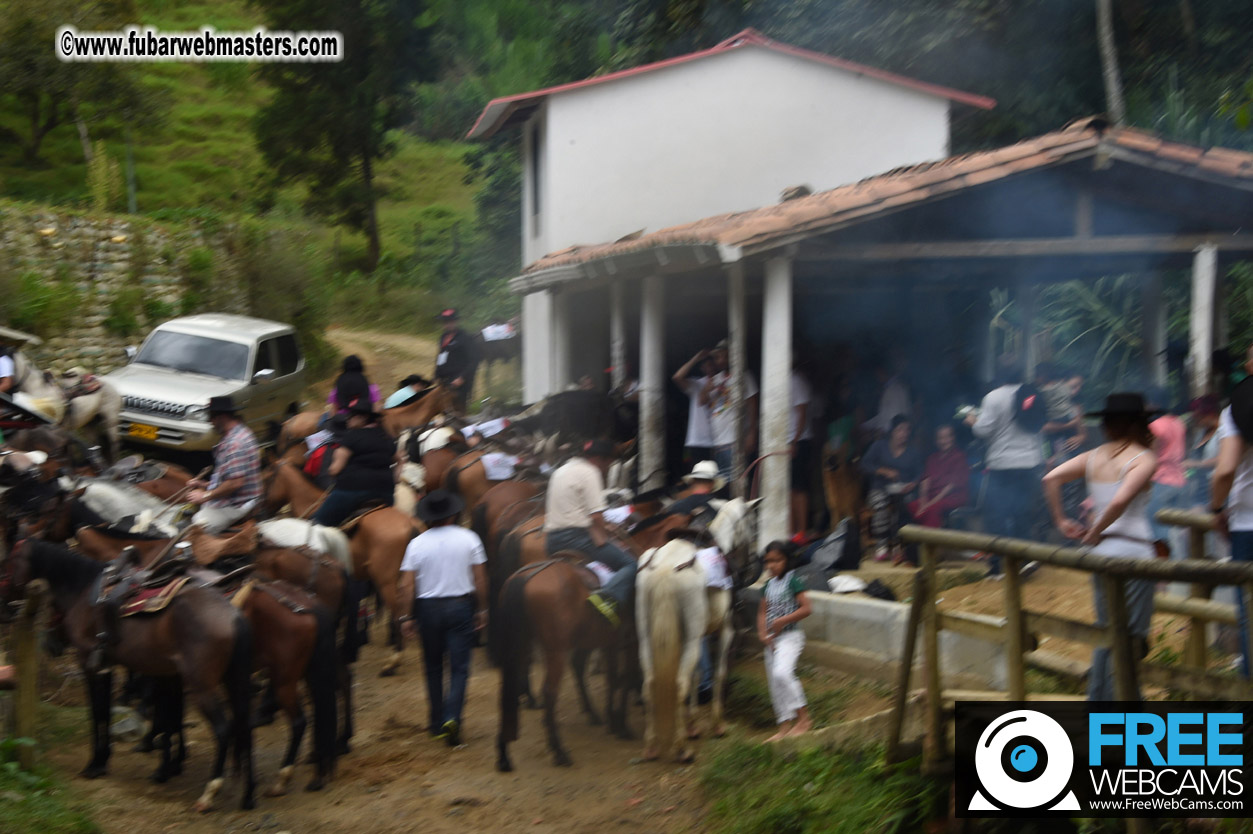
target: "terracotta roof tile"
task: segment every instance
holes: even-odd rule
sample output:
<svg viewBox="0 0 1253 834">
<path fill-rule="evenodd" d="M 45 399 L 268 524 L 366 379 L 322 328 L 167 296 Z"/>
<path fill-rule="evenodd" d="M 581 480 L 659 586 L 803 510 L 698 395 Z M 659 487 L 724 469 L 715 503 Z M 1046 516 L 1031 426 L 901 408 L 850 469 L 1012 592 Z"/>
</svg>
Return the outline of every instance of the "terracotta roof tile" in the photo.
<svg viewBox="0 0 1253 834">
<path fill-rule="evenodd" d="M 1134 129 L 1110 128 L 1099 118 L 1085 118 L 1060 130 L 1004 147 L 901 168 L 842 187 L 750 211 L 719 215 L 655 231 L 630 241 L 571 247 L 548 255 L 526 268 L 528 273 L 671 244 L 728 245 L 762 249 L 793 235 L 830 230 L 876 215 L 888 209 L 920 203 L 944 194 L 1050 166 L 1075 155 L 1090 153 L 1106 143 L 1235 178 L 1253 179 L 1253 154 L 1221 148 L 1204 149 L 1164 141 L 1159 137 Z"/>
</svg>

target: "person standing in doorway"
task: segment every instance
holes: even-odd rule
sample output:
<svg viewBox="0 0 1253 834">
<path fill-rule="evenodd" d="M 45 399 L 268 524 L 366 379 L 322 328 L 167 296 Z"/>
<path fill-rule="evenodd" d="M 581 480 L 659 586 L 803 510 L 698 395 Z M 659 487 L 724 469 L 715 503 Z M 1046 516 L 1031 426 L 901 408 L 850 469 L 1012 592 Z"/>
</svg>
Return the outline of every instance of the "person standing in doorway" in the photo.
<svg viewBox="0 0 1253 834">
<path fill-rule="evenodd" d="M 709 379 L 717 372 L 709 349 L 701 349 L 672 375 L 672 380 L 689 399 L 688 421 L 684 447 L 684 464 L 689 466 L 712 458 L 713 437 L 709 406 L 701 402 L 701 393 Z M 694 368 L 700 369 L 698 376 L 691 376 Z"/>
<path fill-rule="evenodd" d="M 488 595 L 485 551 L 477 534 L 455 524 L 464 504 L 457 495 L 436 488 L 420 501 L 415 511 L 429 529 L 409 542 L 401 567 L 400 592 L 414 602 L 414 614 L 400 618 L 405 637 L 414 638 L 414 620 L 416 616 L 422 644 L 428 696 L 430 734 L 454 747 L 462 742 L 462 718 L 472 650 L 478 632 L 487 627 Z M 445 658 L 449 669 L 448 688 L 444 687 Z"/>
<path fill-rule="evenodd" d="M 727 341 L 722 339 L 710 353 L 714 362 L 715 372 L 707 381 L 700 395 L 700 402 L 709 409 L 713 443 L 712 458 L 718 465 L 721 476 L 729 482 L 732 478 L 734 451 L 741 442 L 747 457 L 752 457 L 756 453 L 757 433 L 757 409 L 758 387 L 751 374 L 745 371 L 742 382 L 742 401 L 734 402 L 731 395 L 732 385 Z M 737 409 L 742 417 L 742 431 L 740 435 L 736 434 L 735 419 Z"/>
<path fill-rule="evenodd" d="M 454 411 L 462 415 L 466 413 L 469 397 L 472 390 L 475 374 L 481 357 L 479 347 L 473 336 L 458 325 L 459 317 L 457 309 L 450 308 L 442 311 L 437 317 L 444 327 L 440 337 L 434 376 L 436 380 L 449 388 L 452 394 Z"/>
</svg>

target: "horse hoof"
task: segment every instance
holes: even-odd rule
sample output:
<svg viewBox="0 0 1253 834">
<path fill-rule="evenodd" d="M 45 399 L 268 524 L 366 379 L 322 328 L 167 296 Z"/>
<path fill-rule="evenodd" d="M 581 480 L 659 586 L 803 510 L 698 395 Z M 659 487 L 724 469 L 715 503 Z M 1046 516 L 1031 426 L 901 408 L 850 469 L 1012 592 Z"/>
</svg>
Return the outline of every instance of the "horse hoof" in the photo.
<svg viewBox="0 0 1253 834">
<path fill-rule="evenodd" d="M 251 719 L 251 725 L 254 729 L 259 727 L 266 726 L 274 723 L 275 717 L 274 713 L 254 713 Z"/>
<path fill-rule="evenodd" d="M 170 773 L 163 769 L 158 769 L 151 774 L 150 781 L 156 784 L 163 784 L 168 781 L 171 775 Z"/>
<path fill-rule="evenodd" d="M 256 800 L 252 797 L 246 797 L 241 802 L 241 810 L 254 810 L 256 807 Z"/>
<path fill-rule="evenodd" d="M 511 763 L 508 759 L 500 759 L 497 763 L 497 770 L 500 772 L 513 772 L 513 767 Z"/>
<path fill-rule="evenodd" d="M 676 755 L 675 760 L 676 763 L 685 764 L 692 764 L 695 760 L 695 753 L 689 750 L 690 751 L 683 751 Z"/>
<path fill-rule="evenodd" d="M 153 752 L 155 750 L 155 746 L 153 742 L 150 738 L 145 738 L 137 742 L 132 749 L 132 752 L 143 753 Z"/>
<path fill-rule="evenodd" d="M 616 731 L 615 736 L 619 739 L 627 741 L 631 741 L 635 740 L 634 734 L 628 729 L 623 728 Z"/>
<path fill-rule="evenodd" d="M 87 779 L 97 779 L 107 774 L 107 768 L 102 765 L 89 765 L 80 772 L 80 776 Z"/>
<path fill-rule="evenodd" d="M 337 742 L 336 749 L 337 756 L 343 756 L 349 754 L 351 751 L 351 745 L 347 740 L 343 741 Z"/>
<path fill-rule="evenodd" d="M 687 736 L 689 740 L 694 740 L 700 738 L 701 734 L 700 730 L 696 728 L 689 728 L 687 731 Z"/>
<path fill-rule="evenodd" d="M 726 728 L 724 725 L 720 725 L 712 731 L 711 735 L 716 738 L 723 738 L 726 734 Z"/>
<path fill-rule="evenodd" d="M 325 785 L 325 780 L 321 777 L 317 777 L 307 784 L 304 790 L 307 792 L 316 792 L 321 790 Z"/>
<path fill-rule="evenodd" d="M 397 668 L 393 667 L 382 669 L 379 673 L 379 677 L 391 677 L 397 675 Z"/>
</svg>

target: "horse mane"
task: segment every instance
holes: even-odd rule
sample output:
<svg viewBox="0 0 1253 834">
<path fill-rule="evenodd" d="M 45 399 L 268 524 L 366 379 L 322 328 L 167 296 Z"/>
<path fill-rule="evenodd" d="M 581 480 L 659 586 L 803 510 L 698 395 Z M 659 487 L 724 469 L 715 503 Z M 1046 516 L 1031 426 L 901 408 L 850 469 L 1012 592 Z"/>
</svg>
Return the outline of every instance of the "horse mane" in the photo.
<svg viewBox="0 0 1253 834">
<path fill-rule="evenodd" d="M 79 591 L 92 583 L 105 566 L 62 545 L 31 539 L 26 542 L 31 551 L 30 562 L 33 576 L 46 579 L 55 587 L 62 587 L 71 592 Z"/>
</svg>

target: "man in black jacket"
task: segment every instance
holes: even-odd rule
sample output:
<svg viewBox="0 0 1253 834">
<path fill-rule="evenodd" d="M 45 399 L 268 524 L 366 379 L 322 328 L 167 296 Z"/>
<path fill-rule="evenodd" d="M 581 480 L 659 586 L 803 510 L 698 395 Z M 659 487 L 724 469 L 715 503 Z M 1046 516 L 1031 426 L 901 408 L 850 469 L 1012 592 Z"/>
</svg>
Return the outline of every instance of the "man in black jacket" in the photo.
<svg viewBox="0 0 1253 834">
<path fill-rule="evenodd" d="M 466 412 L 467 401 L 473 385 L 474 377 L 480 358 L 480 350 L 475 337 L 458 326 L 459 315 L 456 310 L 450 308 L 442 311 L 437 317 L 444 323 L 436 359 L 435 378 L 453 391 L 453 410 L 462 415 Z"/>
</svg>

